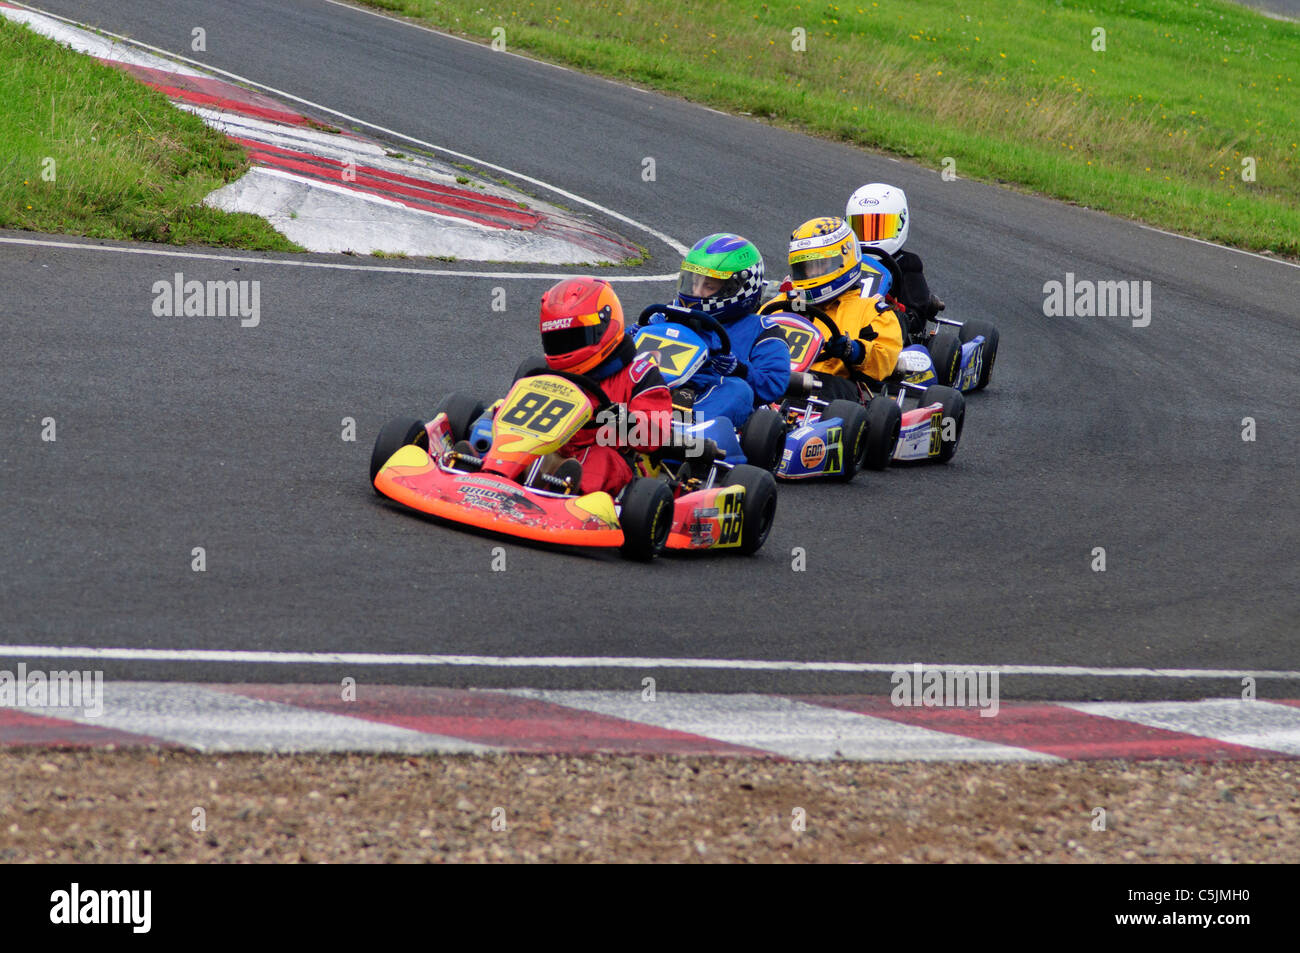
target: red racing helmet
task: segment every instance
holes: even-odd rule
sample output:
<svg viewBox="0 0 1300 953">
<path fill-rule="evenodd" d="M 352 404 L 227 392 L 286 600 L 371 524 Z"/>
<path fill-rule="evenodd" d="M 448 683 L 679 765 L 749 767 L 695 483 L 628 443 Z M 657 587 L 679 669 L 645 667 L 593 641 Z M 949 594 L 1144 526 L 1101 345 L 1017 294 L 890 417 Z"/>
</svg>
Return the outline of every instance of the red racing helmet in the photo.
<svg viewBox="0 0 1300 953">
<path fill-rule="evenodd" d="M 623 339 L 625 325 L 622 305 L 609 282 L 589 277 L 576 277 L 563 280 L 546 291 L 541 298 L 539 326 L 546 362 L 551 369 L 583 374 L 590 372 L 610 358 Z"/>
</svg>

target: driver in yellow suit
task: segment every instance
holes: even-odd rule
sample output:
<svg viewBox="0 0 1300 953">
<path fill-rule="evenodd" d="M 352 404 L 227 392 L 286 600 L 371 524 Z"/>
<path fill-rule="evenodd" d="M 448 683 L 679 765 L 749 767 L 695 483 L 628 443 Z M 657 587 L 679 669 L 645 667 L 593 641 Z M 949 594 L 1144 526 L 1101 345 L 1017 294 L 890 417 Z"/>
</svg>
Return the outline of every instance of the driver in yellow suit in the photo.
<svg viewBox="0 0 1300 953">
<path fill-rule="evenodd" d="M 794 313 L 801 311 L 796 298 L 821 308 L 841 332 L 836 336 L 812 313 L 804 314 L 827 336 L 818 361 L 809 369 L 823 382 L 821 396 L 828 400 L 843 398 L 857 401 L 860 397 L 851 372 L 864 376 L 872 390 L 894 372 L 904 342 L 902 324 L 880 295 L 865 297 L 861 273 L 862 257 L 857 237 L 843 218 L 823 217 L 807 221 L 792 233 L 789 249 L 790 278 L 794 289 L 784 295 Z"/>
</svg>

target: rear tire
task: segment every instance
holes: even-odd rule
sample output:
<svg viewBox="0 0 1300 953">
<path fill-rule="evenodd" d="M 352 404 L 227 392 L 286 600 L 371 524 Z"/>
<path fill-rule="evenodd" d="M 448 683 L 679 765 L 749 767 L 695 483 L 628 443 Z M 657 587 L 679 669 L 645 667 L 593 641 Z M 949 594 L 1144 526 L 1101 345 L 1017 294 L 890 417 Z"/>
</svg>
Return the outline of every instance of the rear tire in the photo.
<svg viewBox="0 0 1300 953">
<path fill-rule="evenodd" d="M 544 357 L 534 355 L 524 359 L 517 368 L 512 379 L 512 384 L 517 382 L 524 377 L 549 371 L 549 365 Z"/>
<path fill-rule="evenodd" d="M 986 338 L 983 347 L 981 370 L 976 386 L 972 390 L 980 390 L 986 387 L 990 381 L 994 364 L 997 354 L 1000 336 L 998 329 L 990 323 L 979 321 L 969 321 L 963 324 L 960 333 L 960 340 L 964 343 L 974 339 L 978 335 L 982 335 Z"/>
<path fill-rule="evenodd" d="M 867 421 L 867 438 L 863 464 L 867 469 L 879 471 L 885 469 L 891 461 L 901 432 L 902 409 L 896 401 L 886 396 L 877 396 L 869 402 L 866 409 Z"/>
<path fill-rule="evenodd" d="M 369 466 L 370 482 L 373 488 L 376 476 L 390 457 L 404 446 L 413 445 L 428 450 L 428 436 L 424 422 L 415 418 L 399 417 L 388 422 L 379 432 L 371 454 Z"/>
<path fill-rule="evenodd" d="M 663 481 L 652 478 L 635 478 L 624 491 L 619 520 L 624 536 L 621 552 L 627 558 L 643 561 L 651 560 L 663 551 L 672 525 L 674 502 L 671 490 Z"/>
<path fill-rule="evenodd" d="M 861 404 L 844 400 L 836 400 L 827 405 L 822 418 L 839 417 L 843 422 L 842 436 L 843 446 L 841 472 L 834 477 L 844 482 L 850 482 L 862 466 L 867 449 L 869 425 L 867 411 Z"/>
<path fill-rule="evenodd" d="M 922 395 L 921 406 L 926 406 L 937 401 L 942 404 L 941 428 L 946 427 L 949 419 L 955 420 L 952 440 L 941 440 L 941 448 L 936 460 L 940 463 L 948 463 L 955 453 L 960 440 L 964 424 L 965 398 L 960 392 L 951 387 L 940 385 L 931 385 Z"/>
<path fill-rule="evenodd" d="M 447 413 L 453 442 L 468 440 L 470 426 L 484 413 L 485 404 L 462 392 L 455 392 L 445 396 L 433 414 Z"/>
<path fill-rule="evenodd" d="M 750 464 L 764 470 L 771 471 L 775 470 L 780 461 L 785 442 L 786 429 L 784 420 L 780 414 L 768 407 L 761 407 L 753 411 L 743 430 L 740 440 L 742 451 Z"/>
<path fill-rule="evenodd" d="M 731 469 L 722 482 L 723 486 L 743 486 L 745 493 L 742 509 L 741 543 L 738 551 L 744 555 L 751 555 L 763 546 L 770 531 L 776 511 L 777 491 L 775 479 L 770 472 L 751 465 L 743 464 Z"/>
<path fill-rule="evenodd" d="M 936 379 L 940 385 L 952 386 L 960 373 L 961 363 L 961 340 L 956 330 L 949 325 L 942 325 L 927 346 L 935 369 Z"/>
</svg>

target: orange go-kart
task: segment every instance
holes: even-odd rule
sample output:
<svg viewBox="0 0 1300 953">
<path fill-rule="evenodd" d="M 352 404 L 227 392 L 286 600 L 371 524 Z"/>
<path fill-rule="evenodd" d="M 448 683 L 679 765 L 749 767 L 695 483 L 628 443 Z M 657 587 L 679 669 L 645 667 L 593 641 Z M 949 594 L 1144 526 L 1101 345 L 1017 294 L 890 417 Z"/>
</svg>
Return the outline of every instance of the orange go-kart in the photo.
<svg viewBox="0 0 1300 953">
<path fill-rule="evenodd" d="M 548 371 L 519 377 L 506 396 L 486 412 L 491 415 L 491 445 L 478 453 L 465 441 L 470 429 L 484 414 L 482 405 L 459 393 L 446 398 L 431 421 L 398 417 L 384 426 L 377 437 L 370 463 L 370 479 L 377 493 L 423 513 L 486 530 L 537 541 L 574 546 L 619 548 L 626 557 L 649 560 L 666 549 L 731 551 L 751 555 L 767 538 L 776 509 L 776 485 L 770 473 L 750 465 L 728 465 L 712 442 L 686 448 L 687 463 L 673 474 L 652 455 L 638 455 L 634 469 L 639 474 L 614 497 L 604 492 L 582 494 L 571 479 L 545 472 L 546 459 L 612 404 L 596 382 L 582 375 Z"/>
</svg>

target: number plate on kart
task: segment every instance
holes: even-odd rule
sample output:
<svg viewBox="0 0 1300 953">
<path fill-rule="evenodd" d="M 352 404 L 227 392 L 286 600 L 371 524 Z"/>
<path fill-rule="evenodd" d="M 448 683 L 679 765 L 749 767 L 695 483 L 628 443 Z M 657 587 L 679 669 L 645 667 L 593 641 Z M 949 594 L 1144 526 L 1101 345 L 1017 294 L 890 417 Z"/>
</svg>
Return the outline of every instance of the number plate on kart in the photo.
<svg viewBox="0 0 1300 953">
<path fill-rule="evenodd" d="M 815 362 L 824 339 L 821 333 L 812 323 L 791 313 L 777 313 L 768 317 L 772 324 L 784 337 L 790 351 L 792 372 L 797 373 L 804 372 Z"/>
<path fill-rule="evenodd" d="M 633 333 L 638 355 L 649 354 L 655 358 L 666 384 L 670 387 L 687 380 L 698 370 L 708 356 L 708 346 L 701 336 L 683 325 L 672 323 L 661 323 L 652 330 L 648 327 L 637 328 Z"/>
<path fill-rule="evenodd" d="M 504 400 L 493 421 L 493 447 L 509 439 L 508 451 L 512 453 L 529 453 L 541 455 L 558 450 L 576 430 L 589 420 L 594 409 L 590 400 L 580 387 L 559 377 L 544 375 L 523 378 L 514 385 Z"/>
</svg>

